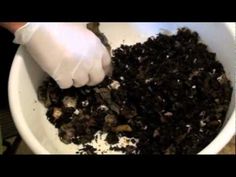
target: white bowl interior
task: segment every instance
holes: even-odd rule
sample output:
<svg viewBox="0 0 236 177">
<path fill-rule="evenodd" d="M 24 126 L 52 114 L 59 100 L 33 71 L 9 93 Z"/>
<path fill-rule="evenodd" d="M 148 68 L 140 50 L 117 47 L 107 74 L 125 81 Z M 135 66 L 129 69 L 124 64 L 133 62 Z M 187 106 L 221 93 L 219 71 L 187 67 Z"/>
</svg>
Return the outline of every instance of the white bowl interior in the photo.
<svg viewBox="0 0 236 177">
<path fill-rule="evenodd" d="M 42 82 L 46 75 L 28 54 L 23 47 L 20 47 L 15 56 L 11 71 L 9 81 L 9 96 L 10 106 L 15 123 L 21 135 L 30 148 L 37 154 L 76 153 L 76 145 L 65 145 L 58 139 L 57 131 L 48 121 L 45 116 L 46 110 L 37 98 L 37 88 Z M 176 29 L 184 26 L 197 31 L 200 35 L 203 42 L 207 44 L 212 52 L 216 52 L 217 58 L 224 66 L 227 76 L 232 82 L 234 88 L 231 101 L 230 107 L 227 115 L 225 124 L 220 133 L 207 147 L 200 152 L 200 154 L 213 154 L 219 152 L 231 138 L 235 132 L 235 101 L 234 97 L 235 93 L 235 55 L 234 51 L 235 39 L 234 33 L 235 27 L 235 23 L 154 23 L 101 23 L 101 31 L 105 33 L 109 40 L 113 49 L 119 47 L 122 43 L 127 44 L 132 44 L 144 41 L 149 37 L 163 31 L 167 30 L 171 32 L 176 32 Z"/>
</svg>

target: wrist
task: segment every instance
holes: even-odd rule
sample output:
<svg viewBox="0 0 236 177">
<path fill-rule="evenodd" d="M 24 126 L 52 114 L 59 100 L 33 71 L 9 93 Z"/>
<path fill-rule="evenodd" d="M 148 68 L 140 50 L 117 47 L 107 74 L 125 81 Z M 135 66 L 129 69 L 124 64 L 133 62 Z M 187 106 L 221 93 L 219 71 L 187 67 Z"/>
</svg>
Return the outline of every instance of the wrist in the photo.
<svg viewBox="0 0 236 177">
<path fill-rule="evenodd" d="M 17 44 L 21 44 L 23 45 L 28 43 L 31 39 L 35 32 L 38 28 L 41 25 L 38 23 L 25 23 L 25 24 L 17 29 L 14 33 L 15 37 L 13 41 L 13 42 Z"/>
<path fill-rule="evenodd" d="M 26 24 L 26 22 L 2 22 L 4 23 L 0 23 L 0 27 L 1 26 L 5 28 L 10 31 L 10 32 L 14 34 L 17 30 Z"/>
</svg>

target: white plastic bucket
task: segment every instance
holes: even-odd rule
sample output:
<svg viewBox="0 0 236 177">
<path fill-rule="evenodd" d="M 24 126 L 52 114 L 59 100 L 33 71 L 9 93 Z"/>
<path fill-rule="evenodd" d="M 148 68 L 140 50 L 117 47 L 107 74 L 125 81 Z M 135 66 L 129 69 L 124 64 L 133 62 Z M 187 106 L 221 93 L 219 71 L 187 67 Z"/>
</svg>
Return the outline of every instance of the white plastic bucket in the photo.
<svg viewBox="0 0 236 177">
<path fill-rule="evenodd" d="M 101 31 L 105 33 L 109 40 L 113 49 L 119 47 L 121 43 L 130 44 L 145 41 L 149 37 L 158 33 L 164 30 L 168 30 L 174 32 L 180 27 L 187 27 L 198 32 L 203 42 L 207 44 L 212 52 L 216 52 L 217 58 L 224 66 L 227 76 L 232 82 L 233 88 L 234 86 L 231 102 L 223 128 L 218 135 L 207 147 L 202 150 L 199 154 L 216 154 L 226 145 L 235 133 L 235 77 L 236 73 L 235 69 L 236 64 L 235 47 L 235 23 L 101 23 Z M 46 110 L 41 103 L 38 102 L 37 95 L 37 88 L 42 82 L 46 75 L 28 54 L 23 47 L 19 47 L 14 59 L 10 73 L 9 84 L 9 99 L 12 115 L 17 128 L 24 140 L 34 153 L 39 154 L 76 153 L 76 146 L 72 144 L 68 145 L 63 144 L 58 138 L 57 131 L 49 122 L 46 118 L 45 114 Z"/>
</svg>

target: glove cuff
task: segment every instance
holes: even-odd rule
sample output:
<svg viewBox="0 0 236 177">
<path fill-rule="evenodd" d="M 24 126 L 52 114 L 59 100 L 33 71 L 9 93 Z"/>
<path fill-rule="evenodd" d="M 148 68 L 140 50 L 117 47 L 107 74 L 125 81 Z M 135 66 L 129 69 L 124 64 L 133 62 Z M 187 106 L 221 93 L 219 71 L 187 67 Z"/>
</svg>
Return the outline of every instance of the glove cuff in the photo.
<svg viewBox="0 0 236 177">
<path fill-rule="evenodd" d="M 23 45 L 28 43 L 32 36 L 39 26 L 39 23 L 26 23 L 25 25 L 21 27 L 14 33 L 15 37 L 13 41 L 14 43 L 19 44 L 23 44 Z"/>
</svg>

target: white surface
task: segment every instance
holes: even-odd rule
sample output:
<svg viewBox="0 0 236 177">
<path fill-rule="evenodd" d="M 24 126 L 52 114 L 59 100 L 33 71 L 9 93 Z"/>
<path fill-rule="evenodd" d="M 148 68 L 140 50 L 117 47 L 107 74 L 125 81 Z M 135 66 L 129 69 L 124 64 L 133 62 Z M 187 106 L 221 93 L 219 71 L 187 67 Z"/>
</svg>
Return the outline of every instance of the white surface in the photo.
<svg viewBox="0 0 236 177">
<path fill-rule="evenodd" d="M 9 83 L 9 100 L 13 118 L 17 128 L 25 141 L 35 154 L 41 154 L 74 153 L 78 148 L 74 145 L 66 145 L 61 143 L 57 135 L 57 131 L 47 120 L 45 114 L 45 109 L 37 100 L 37 95 L 36 90 L 45 77 L 44 73 L 21 46 L 18 50 L 13 62 L 10 74 Z M 235 133 L 235 74 L 236 76 L 235 67 L 236 63 L 235 58 L 235 23 L 150 23 L 105 23 L 101 25 L 101 29 L 111 42 L 112 48 L 119 47 L 121 43 L 131 44 L 144 41 L 149 37 L 163 31 L 167 30 L 171 32 L 175 32 L 177 28 L 185 26 L 197 31 L 200 35 L 203 41 L 208 45 L 210 50 L 217 53 L 217 57 L 224 66 L 227 75 L 230 79 L 234 88 L 232 96 L 232 99 L 229 110 L 227 114 L 227 120 L 219 135 L 204 149 L 199 154 L 214 154 L 220 151 L 227 143 Z"/>
</svg>

